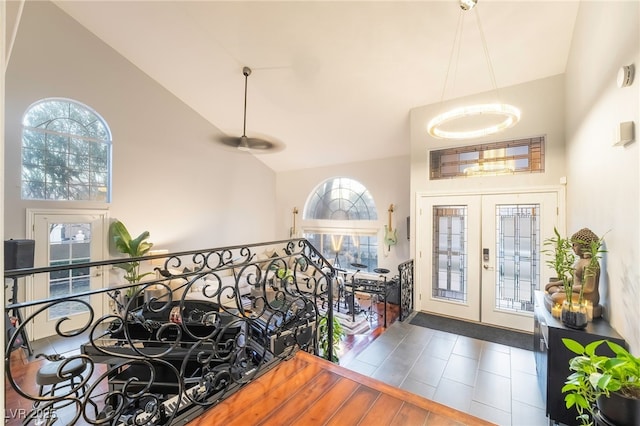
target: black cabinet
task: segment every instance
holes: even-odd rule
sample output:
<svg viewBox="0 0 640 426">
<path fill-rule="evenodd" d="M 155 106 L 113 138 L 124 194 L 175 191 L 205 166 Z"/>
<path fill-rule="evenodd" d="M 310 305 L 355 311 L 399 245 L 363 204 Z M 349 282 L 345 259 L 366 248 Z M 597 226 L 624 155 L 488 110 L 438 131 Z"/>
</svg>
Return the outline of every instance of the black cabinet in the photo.
<svg viewBox="0 0 640 426">
<path fill-rule="evenodd" d="M 577 413 L 573 407 L 570 411 L 566 407 L 561 390 L 567 377 L 570 373 L 569 362 L 575 355 L 564 346 L 561 338 L 569 338 L 575 340 L 584 346 L 593 341 L 606 339 L 626 347 L 625 340 L 603 319 L 597 319 L 589 323 L 584 330 L 576 330 L 564 326 L 560 320 L 553 317 L 544 306 L 542 292 L 536 292 L 534 318 L 534 352 L 538 381 L 543 400 L 546 405 L 546 413 L 551 422 L 573 425 L 580 424 L 576 419 Z M 610 350 L 605 344 L 597 349 L 604 355 L 611 355 Z"/>
</svg>

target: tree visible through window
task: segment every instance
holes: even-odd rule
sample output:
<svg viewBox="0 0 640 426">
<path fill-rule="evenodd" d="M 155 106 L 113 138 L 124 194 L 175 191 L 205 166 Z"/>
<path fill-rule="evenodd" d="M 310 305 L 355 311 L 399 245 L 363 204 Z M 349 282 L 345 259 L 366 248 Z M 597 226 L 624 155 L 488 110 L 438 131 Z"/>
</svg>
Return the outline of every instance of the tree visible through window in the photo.
<svg viewBox="0 0 640 426">
<path fill-rule="evenodd" d="M 44 99 L 30 106 L 23 117 L 22 158 L 22 199 L 31 199 L 87 201 L 110 201 L 111 159 L 111 133 L 106 123 L 95 111 L 84 105 L 69 99 Z"/>
<path fill-rule="evenodd" d="M 378 263 L 378 251 L 377 224 L 371 222 L 378 219 L 377 211 L 373 198 L 367 189 L 359 182 L 349 178 L 340 177 L 327 180 L 318 186 L 313 192 L 306 203 L 303 214 L 303 229 L 305 237 L 329 260 L 333 261 L 334 266 L 345 269 L 353 269 L 352 264 L 361 264 L 366 266 L 366 270 L 370 271 L 376 268 Z"/>
</svg>

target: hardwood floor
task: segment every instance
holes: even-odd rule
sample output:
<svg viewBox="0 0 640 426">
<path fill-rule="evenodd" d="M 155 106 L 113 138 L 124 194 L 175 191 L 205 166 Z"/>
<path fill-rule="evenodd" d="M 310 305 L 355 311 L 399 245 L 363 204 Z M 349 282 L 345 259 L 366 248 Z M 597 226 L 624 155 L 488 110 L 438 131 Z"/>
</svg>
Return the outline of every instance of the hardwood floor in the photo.
<svg viewBox="0 0 640 426">
<path fill-rule="evenodd" d="M 235 425 L 350 425 L 364 424 L 387 425 L 490 425 L 490 423 L 462 412 L 354 372 L 304 352 L 299 352 L 291 359 L 283 362 L 219 404 L 205 412 L 188 424 L 195 426 L 216 424 Z"/>
<path fill-rule="evenodd" d="M 38 370 L 46 361 L 42 359 L 38 359 L 32 360 L 26 357 L 24 351 L 19 350 L 12 352 L 11 357 L 13 379 L 26 394 L 33 395 L 37 395 L 38 391 L 35 378 Z M 18 425 L 23 424 L 27 413 L 31 411 L 33 402 L 29 399 L 23 397 L 16 392 L 11 385 L 7 377 L 5 377 L 5 425 Z M 72 420 L 75 413 L 75 406 L 69 406 L 56 411 L 60 418 L 56 425 L 67 424 L 73 424 Z M 92 373 L 92 377 L 88 383 L 98 381 L 98 377 L 106 371 L 106 366 L 102 364 L 96 364 L 96 368 Z M 102 389 L 100 388 L 96 389 L 96 393 L 102 393 L 107 391 L 106 386 Z M 77 422 L 74 424 L 88 424 L 83 422 Z"/>
</svg>

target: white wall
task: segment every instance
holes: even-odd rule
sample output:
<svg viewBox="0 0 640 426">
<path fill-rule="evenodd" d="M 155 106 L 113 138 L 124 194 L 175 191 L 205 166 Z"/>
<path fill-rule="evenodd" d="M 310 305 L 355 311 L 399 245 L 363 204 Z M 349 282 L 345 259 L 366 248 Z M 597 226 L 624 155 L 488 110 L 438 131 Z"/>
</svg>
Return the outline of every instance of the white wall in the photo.
<svg viewBox="0 0 640 426">
<path fill-rule="evenodd" d="M 377 225 L 380 230 L 379 236 L 383 237 L 384 225 L 388 223 L 387 211 L 390 204 L 394 204 L 393 228 L 397 228 L 398 244 L 385 254 L 380 246 L 378 255 L 379 266 L 391 270 L 390 277 L 397 273 L 398 264 L 409 259 L 409 244 L 406 231 L 406 218 L 409 214 L 409 158 L 405 156 L 378 160 L 341 164 L 332 166 L 277 173 L 276 189 L 278 218 L 278 238 L 286 238 L 292 223 L 292 208 L 297 206 L 300 212 L 297 223 L 301 223 L 303 209 L 308 197 L 317 186 L 327 179 L 334 177 L 347 177 L 355 179 L 368 188 L 372 195 L 378 211 L 378 221 Z M 318 155 L 331 155 L 329 153 L 318 152 Z"/>
<path fill-rule="evenodd" d="M 212 140 L 220 131 L 49 2 L 27 2 L 6 76 L 5 136 L 6 140 L 4 229 L 6 238 L 25 238 L 25 209 L 29 207 L 70 208 L 106 207 L 98 203 L 82 203 L 22 201 L 20 195 L 20 168 L 21 118 L 29 105 L 44 97 L 66 97 L 85 103 L 104 117 L 113 132 L 113 198 L 109 207 L 111 217 L 121 219 L 135 235 L 147 229 L 155 246 L 173 251 L 216 247 L 234 244 L 273 240 L 275 236 L 275 173 L 251 155 L 228 151 L 214 144 Z"/>
<path fill-rule="evenodd" d="M 640 275 L 639 271 L 640 253 L 639 247 L 640 195 L 638 137 L 640 121 L 640 3 L 636 2 L 581 2 L 576 24 L 566 75 L 567 122 L 567 171 L 568 229 L 573 230 L 588 227 L 601 236 L 605 234 L 606 251 L 600 288 L 606 315 L 612 325 L 627 341 L 635 356 L 640 355 Z M 613 147 L 615 128 L 619 122 L 635 121 L 636 141 L 624 147 Z M 634 85 L 623 89 L 616 87 L 616 75 L 620 66 L 635 63 L 636 73 Z"/>
</svg>

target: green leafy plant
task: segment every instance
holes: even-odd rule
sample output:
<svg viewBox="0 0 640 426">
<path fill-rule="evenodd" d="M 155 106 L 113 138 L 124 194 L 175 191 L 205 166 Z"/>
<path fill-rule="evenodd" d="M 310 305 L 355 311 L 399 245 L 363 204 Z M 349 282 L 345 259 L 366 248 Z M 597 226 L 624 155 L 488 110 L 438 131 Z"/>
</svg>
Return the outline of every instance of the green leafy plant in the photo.
<svg viewBox="0 0 640 426">
<path fill-rule="evenodd" d="M 116 249 L 121 253 L 126 254 L 132 258 L 136 258 L 141 257 L 148 253 L 154 244 L 146 241 L 151 234 L 147 231 L 143 232 L 135 238 L 132 238 L 125 225 L 120 221 L 114 221 L 110 227 L 110 233 L 113 239 Z M 125 271 L 124 278 L 131 284 L 139 283 L 142 278 L 153 273 L 153 272 L 140 273 L 140 261 L 132 261 L 115 265 Z M 137 291 L 139 286 L 134 286 L 127 289 L 126 296 L 131 298 Z"/>
<path fill-rule="evenodd" d="M 573 372 L 568 376 L 562 391 L 565 395 L 566 408 L 575 407 L 578 413 L 577 419 L 584 425 L 591 425 L 593 417 L 596 401 L 600 397 L 609 397 L 611 392 L 618 392 L 629 398 L 640 399 L 640 358 L 636 358 L 620 345 L 604 340 L 595 341 L 584 346 L 572 339 L 562 338 L 563 343 L 569 350 L 578 355 L 571 359 L 569 368 Z M 604 356 L 596 354 L 596 350 L 604 343 L 607 344 L 615 356 Z"/>
<path fill-rule="evenodd" d="M 326 357 L 329 351 L 329 343 L 328 316 L 324 315 L 319 318 L 318 331 L 318 340 L 320 351 L 320 357 Z M 333 327 L 332 335 L 333 335 L 333 352 L 331 361 L 335 363 L 339 362 L 338 352 L 341 340 L 344 335 L 344 331 L 342 326 L 337 317 L 334 316 L 332 321 Z"/>
<path fill-rule="evenodd" d="M 543 245 L 551 247 L 541 251 L 550 257 L 545 263 L 556 272 L 557 280 L 562 281 L 565 294 L 572 295 L 572 287 L 573 277 L 575 269 L 574 265 L 575 259 L 575 255 L 572 249 L 572 244 L 570 240 L 562 237 L 556 227 L 554 227 L 554 237 L 544 241 Z"/>
</svg>

